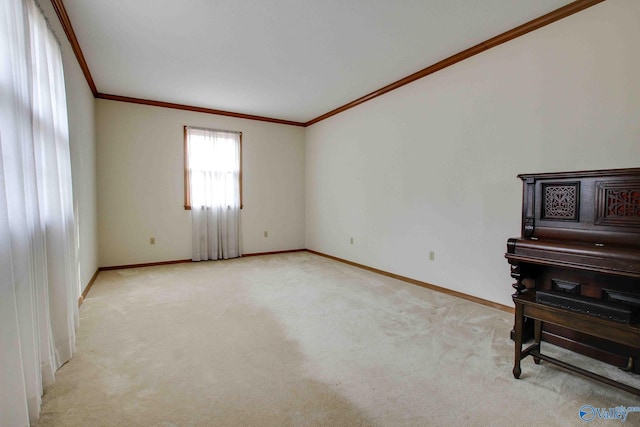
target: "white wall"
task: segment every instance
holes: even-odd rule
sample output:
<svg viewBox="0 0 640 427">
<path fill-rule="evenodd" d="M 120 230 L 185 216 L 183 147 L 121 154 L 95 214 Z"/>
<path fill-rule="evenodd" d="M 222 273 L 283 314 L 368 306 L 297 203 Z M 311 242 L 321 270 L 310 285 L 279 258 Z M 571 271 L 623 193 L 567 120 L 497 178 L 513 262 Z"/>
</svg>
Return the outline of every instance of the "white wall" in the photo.
<svg viewBox="0 0 640 427">
<path fill-rule="evenodd" d="M 306 129 L 306 247 L 311 249 L 507 305 L 511 305 L 509 268 L 503 256 L 507 238 L 520 234 L 521 183 L 515 176 L 522 173 L 640 166 L 640 57 L 637 46 L 640 39 L 640 2 L 633 0 L 610 0 L 474 57 Z M 428 261 L 428 252 L 434 250 L 436 261 Z"/>
<path fill-rule="evenodd" d="M 41 6 L 61 45 L 63 56 L 68 113 L 74 206 L 78 228 L 78 247 L 79 269 L 81 288 L 85 289 L 98 267 L 97 189 L 96 182 L 96 140 L 94 122 L 94 100 L 93 95 L 79 66 L 70 44 L 49 1 L 39 1 Z"/>
<path fill-rule="evenodd" d="M 190 211 L 184 211 L 183 126 L 187 125 L 239 131 L 243 131 L 243 173 L 244 207 L 242 214 L 242 240 L 244 254 L 304 248 L 304 128 L 106 100 L 96 100 L 96 120 L 98 143 L 98 186 L 100 266 L 112 266 L 185 259 L 191 259 L 192 248 Z M 149 237 L 156 237 L 156 245 L 150 245 Z M 268 238 L 263 237 L 263 231 L 268 231 Z"/>
</svg>

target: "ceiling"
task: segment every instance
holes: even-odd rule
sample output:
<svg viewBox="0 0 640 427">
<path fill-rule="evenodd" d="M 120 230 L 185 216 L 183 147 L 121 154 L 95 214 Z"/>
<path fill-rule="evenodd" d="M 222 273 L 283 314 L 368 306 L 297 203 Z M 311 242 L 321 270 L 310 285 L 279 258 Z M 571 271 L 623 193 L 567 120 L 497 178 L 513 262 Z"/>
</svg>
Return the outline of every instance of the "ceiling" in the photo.
<svg viewBox="0 0 640 427">
<path fill-rule="evenodd" d="M 64 0 L 64 4 L 92 77 L 99 93 L 193 106 L 304 123 L 477 44 L 568 4 L 571 0 L 218 0 Z"/>
</svg>

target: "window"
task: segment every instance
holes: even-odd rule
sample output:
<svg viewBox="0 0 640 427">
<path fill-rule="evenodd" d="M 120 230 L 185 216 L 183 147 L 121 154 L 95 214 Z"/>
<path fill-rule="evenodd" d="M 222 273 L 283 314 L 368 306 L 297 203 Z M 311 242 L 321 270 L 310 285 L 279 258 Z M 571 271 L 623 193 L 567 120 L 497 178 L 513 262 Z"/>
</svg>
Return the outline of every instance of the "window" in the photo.
<svg viewBox="0 0 640 427">
<path fill-rule="evenodd" d="M 43 391 L 55 378 L 55 371 L 71 358 L 75 349 L 80 290 L 75 229 L 76 221 L 73 202 L 66 92 L 61 48 L 38 4 L 31 0 L 1 0 L 0 5 L 0 123 L 0 337 L 1 344 L 0 425 L 33 425 L 39 417 Z"/>
<path fill-rule="evenodd" d="M 184 131 L 184 191 L 185 195 L 184 208 L 190 210 L 194 207 L 213 207 L 242 208 L 242 132 L 209 129 L 185 126 Z"/>
</svg>

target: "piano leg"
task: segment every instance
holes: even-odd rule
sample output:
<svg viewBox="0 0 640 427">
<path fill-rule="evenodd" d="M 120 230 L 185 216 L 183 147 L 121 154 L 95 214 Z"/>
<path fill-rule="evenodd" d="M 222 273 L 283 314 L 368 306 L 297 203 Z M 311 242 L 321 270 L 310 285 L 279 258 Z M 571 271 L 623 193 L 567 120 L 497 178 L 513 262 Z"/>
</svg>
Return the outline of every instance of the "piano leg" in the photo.
<svg viewBox="0 0 640 427">
<path fill-rule="evenodd" d="M 515 342 L 515 349 L 513 375 L 517 380 L 521 374 L 521 365 L 520 367 L 522 356 L 522 346 L 523 324 L 524 320 L 523 311 L 523 305 L 516 302 L 515 307 L 515 334 L 514 338 Z"/>
<path fill-rule="evenodd" d="M 510 266 L 511 277 L 516 279 L 516 283 L 512 284 L 512 288 L 517 292 L 512 296 L 517 296 L 521 294 L 527 287 L 523 284 L 523 280 L 525 277 L 522 272 L 519 264 L 514 264 Z"/>
</svg>

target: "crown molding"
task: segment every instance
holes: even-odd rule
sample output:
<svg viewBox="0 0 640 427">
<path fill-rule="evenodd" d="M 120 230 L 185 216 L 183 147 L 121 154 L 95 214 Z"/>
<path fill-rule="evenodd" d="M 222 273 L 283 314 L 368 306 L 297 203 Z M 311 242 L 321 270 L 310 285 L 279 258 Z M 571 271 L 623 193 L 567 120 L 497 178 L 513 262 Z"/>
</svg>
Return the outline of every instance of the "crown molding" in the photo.
<svg viewBox="0 0 640 427">
<path fill-rule="evenodd" d="M 333 116 L 371 100 L 429 75 L 462 61 L 499 45 L 569 16 L 602 2 L 606 0 L 578 0 L 574 2 L 487 40 L 401 79 L 313 119 L 305 123 L 305 128 Z"/>
<path fill-rule="evenodd" d="M 50 0 L 53 6 L 91 90 L 95 98 L 162 107 L 218 115 L 296 126 L 307 127 L 352 108 L 420 79 L 464 60 L 497 46 L 598 4 L 606 0 L 578 0 L 494 37 L 458 53 L 410 75 L 306 122 L 299 122 L 267 117 L 186 105 L 100 93 L 96 87 L 68 16 L 62 0 Z"/>
<path fill-rule="evenodd" d="M 73 27 L 62 0 L 51 0 L 52 5 L 56 13 L 64 31 L 70 43 L 79 65 L 83 73 L 92 93 L 95 98 L 162 107 L 167 108 L 211 114 L 280 124 L 304 127 L 304 123 L 293 121 L 261 116 L 233 112 L 180 104 L 136 98 L 117 95 L 105 94 L 98 91 L 74 31 Z"/>
<path fill-rule="evenodd" d="M 305 123 L 299 122 L 254 115 L 207 108 L 187 105 L 160 101 L 151 100 L 115 95 L 101 93 L 97 93 L 94 97 L 101 99 L 132 103 L 180 110 L 226 116 L 244 119 L 260 121 L 286 125 L 304 127 Z"/>
<path fill-rule="evenodd" d="M 64 31 L 70 43 L 79 65 L 92 92 L 94 97 L 97 97 L 98 91 L 91 74 L 82 51 L 63 3 L 62 0 L 51 0 L 52 5 L 56 13 Z"/>
</svg>

